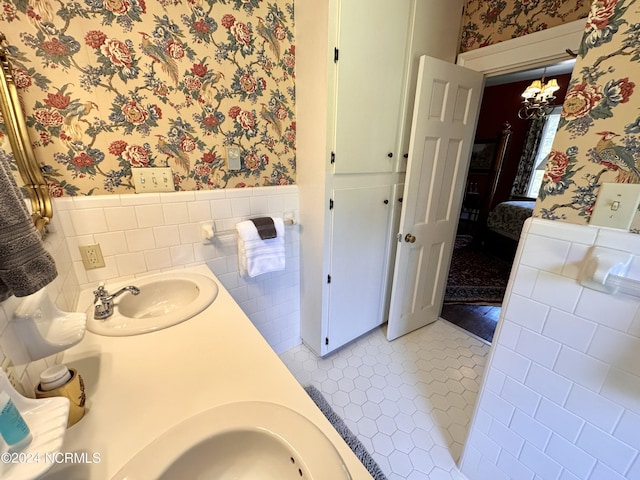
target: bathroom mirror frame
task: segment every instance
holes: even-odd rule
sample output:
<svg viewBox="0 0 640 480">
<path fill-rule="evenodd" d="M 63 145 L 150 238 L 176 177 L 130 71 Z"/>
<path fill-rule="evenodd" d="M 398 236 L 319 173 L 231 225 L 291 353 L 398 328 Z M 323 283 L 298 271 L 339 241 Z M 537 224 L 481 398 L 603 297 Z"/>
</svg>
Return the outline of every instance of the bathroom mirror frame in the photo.
<svg viewBox="0 0 640 480">
<path fill-rule="evenodd" d="M 32 148 L 13 75 L 8 53 L 6 37 L 0 32 L 0 108 L 9 140 L 17 167 L 31 202 L 32 212 L 31 216 L 37 229 L 44 235 L 46 226 L 53 216 L 52 202 L 49 191 Z"/>
</svg>

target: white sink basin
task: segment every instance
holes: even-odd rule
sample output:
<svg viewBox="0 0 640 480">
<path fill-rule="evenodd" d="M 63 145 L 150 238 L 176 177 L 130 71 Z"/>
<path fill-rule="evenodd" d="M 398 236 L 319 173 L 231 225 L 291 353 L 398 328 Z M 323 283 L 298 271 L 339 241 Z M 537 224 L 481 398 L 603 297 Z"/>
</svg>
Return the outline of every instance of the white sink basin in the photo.
<svg viewBox="0 0 640 480">
<path fill-rule="evenodd" d="M 166 328 L 184 321 L 203 311 L 214 301 L 218 293 L 218 286 L 212 279 L 204 275 L 188 272 L 169 272 L 129 281 L 123 284 L 105 286 L 110 293 L 114 293 L 124 285 L 134 285 L 140 289 L 140 293 L 136 295 L 126 292 L 115 299 L 114 315 L 104 320 L 96 320 L 93 315 L 93 304 L 87 312 L 87 329 L 93 333 L 109 336 L 126 336 L 142 334 Z"/>
<path fill-rule="evenodd" d="M 237 402 L 216 407 L 196 415 L 180 423 L 152 442 L 135 456 L 111 480 L 145 480 L 151 478 L 160 480 L 187 479 L 243 480 L 255 479 L 266 480 L 328 480 L 352 479 L 346 466 L 332 443 L 311 421 L 287 407 L 267 402 Z"/>
</svg>

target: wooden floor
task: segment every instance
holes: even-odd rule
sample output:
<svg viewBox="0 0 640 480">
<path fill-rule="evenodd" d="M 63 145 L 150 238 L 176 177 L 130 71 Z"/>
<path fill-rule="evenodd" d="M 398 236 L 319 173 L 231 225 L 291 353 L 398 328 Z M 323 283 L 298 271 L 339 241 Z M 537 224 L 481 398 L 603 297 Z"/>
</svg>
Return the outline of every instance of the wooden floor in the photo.
<svg viewBox="0 0 640 480">
<path fill-rule="evenodd" d="M 444 304 L 442 310 L 440 317 L 478 336 L 491 343 L 500 314 L 501 310 L 501 306 L 472 305 L 454 304 Z"/>
</svg>

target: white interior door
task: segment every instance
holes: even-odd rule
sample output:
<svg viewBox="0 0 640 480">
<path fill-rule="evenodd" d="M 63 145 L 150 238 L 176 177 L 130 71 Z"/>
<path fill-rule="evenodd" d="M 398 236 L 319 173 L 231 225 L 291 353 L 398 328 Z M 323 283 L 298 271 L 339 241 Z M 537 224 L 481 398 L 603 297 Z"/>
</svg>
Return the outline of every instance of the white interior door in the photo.
<svg viewBox="0 0 640 480">
<path fill-rule="evenodd" d="M 397 250 L 387 333 L 387 338 L 391 340 L 430 323 L 438 318 L 442 304 L 462 195 L 476 124 L 483 85 L 483 74 L 424 55 L 420 61 L 403 204 L 400 226 L 400 243 Z"/>
</svg>

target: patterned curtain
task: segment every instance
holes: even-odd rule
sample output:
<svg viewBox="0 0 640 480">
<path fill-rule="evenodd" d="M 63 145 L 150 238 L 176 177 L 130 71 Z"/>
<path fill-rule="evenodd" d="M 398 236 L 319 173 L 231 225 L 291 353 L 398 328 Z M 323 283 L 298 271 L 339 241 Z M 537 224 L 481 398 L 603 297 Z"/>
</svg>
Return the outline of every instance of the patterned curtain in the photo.
<svg viewBox="0 0 640 480">
<path fill-rule="evenodd" d="M 523 149 L 519 162 L 517 173 L 512 187 L 511 196 L 527 196 L 527 190 L 532 173 L 535 167 L 534 163 L 542 135 L 543 129 L 547 118 L 542 119 L 532 119 L 527 133 L 527 137 L 524 144 Z"/>
</svg>

